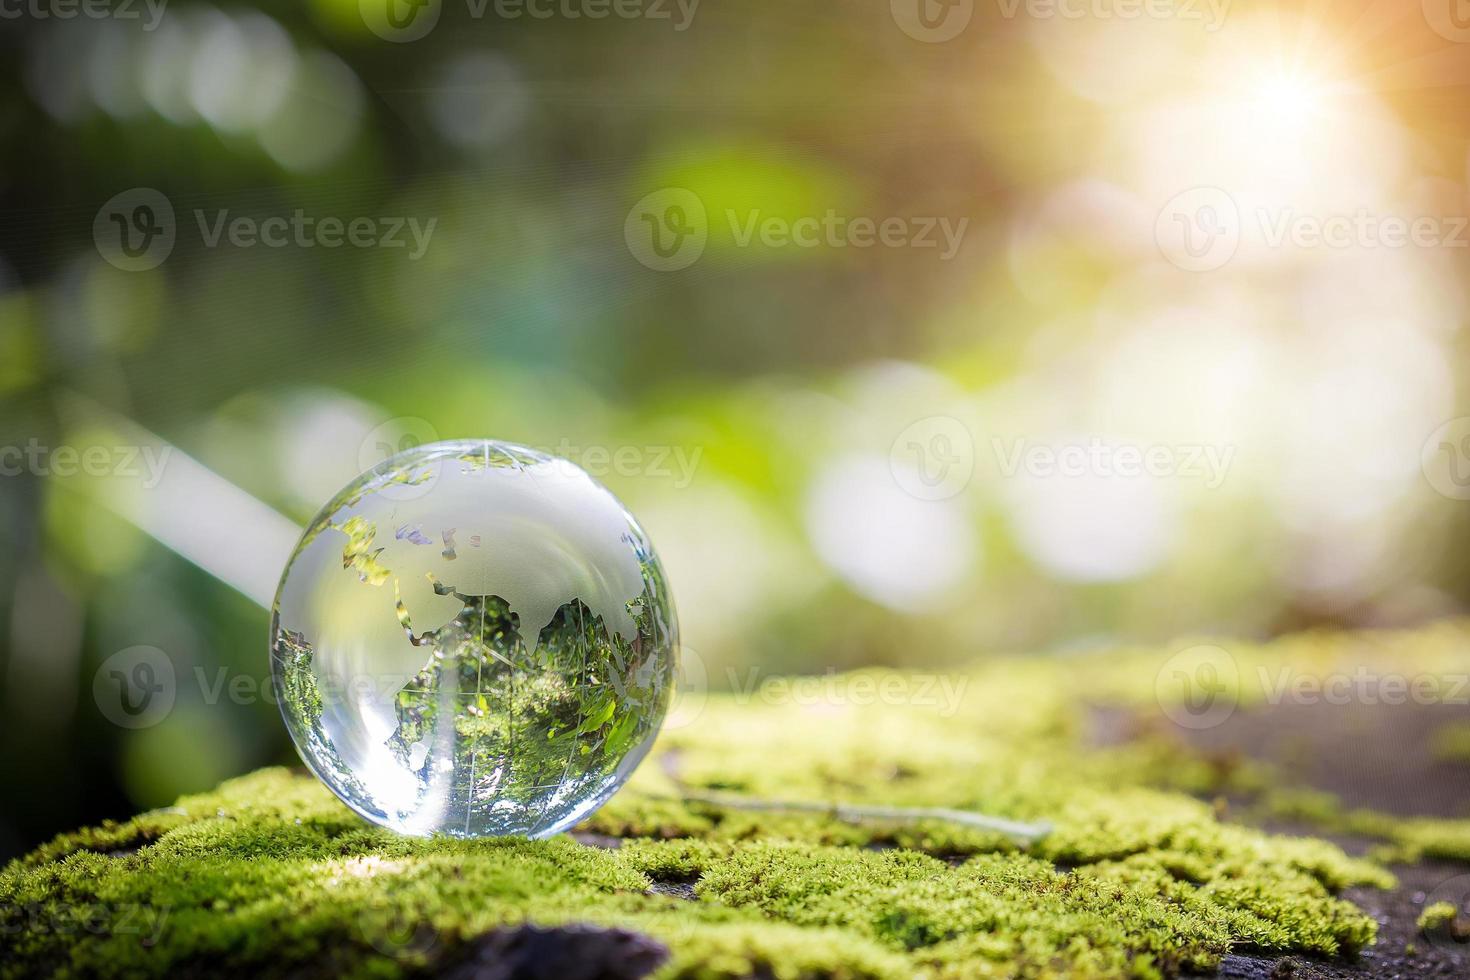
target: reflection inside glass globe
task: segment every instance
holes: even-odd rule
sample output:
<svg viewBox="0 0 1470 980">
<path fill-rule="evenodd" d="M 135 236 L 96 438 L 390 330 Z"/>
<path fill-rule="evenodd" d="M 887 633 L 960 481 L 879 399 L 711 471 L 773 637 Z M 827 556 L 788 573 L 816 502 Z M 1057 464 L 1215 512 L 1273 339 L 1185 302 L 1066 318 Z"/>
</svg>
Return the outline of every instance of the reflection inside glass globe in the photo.
<svg viewBox="0 0 1470 980">
<path fill-rule="evenodd" d="M 647 754 L 667 708 L 675 666 L 678 627 L 661 566 L 642 530 L 612 494 L 568 461 L 507 443 L 469 441 L 428 445 L 399 454 L 356 479 L 325 507 L 306 530 L 283 576 L 272 614 L 272 672 L 286 724 L 304 760 L 353 810 L 378 823 L 409 834 L 545 836 L 564 830 L 603 804 Z"/>
</svg>

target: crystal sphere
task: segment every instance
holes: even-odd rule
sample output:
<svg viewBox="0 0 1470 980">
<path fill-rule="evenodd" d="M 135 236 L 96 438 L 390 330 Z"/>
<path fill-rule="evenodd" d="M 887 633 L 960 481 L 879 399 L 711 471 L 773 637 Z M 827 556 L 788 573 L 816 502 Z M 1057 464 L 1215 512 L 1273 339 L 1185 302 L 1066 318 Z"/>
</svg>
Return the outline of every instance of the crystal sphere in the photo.
<svg viewBox="0 0 1470 980">
<path fill-rule="evenodd" d="M 547 836 L 568 828 L 606 802 L 648 752 L 669 704 L 677 656 L 677 623 L 663 570 L 644 532 L 615 497 L 578 467 L 558 457 L 506 443 L 476 439 L 419 446 L 387 460 L 351 482 L 311 521 L 285 569 L 271 613 L 272 677 L 286 725 L 305 763 L 350 807 L 371 821 L 407 834 Z"/>
</svg>

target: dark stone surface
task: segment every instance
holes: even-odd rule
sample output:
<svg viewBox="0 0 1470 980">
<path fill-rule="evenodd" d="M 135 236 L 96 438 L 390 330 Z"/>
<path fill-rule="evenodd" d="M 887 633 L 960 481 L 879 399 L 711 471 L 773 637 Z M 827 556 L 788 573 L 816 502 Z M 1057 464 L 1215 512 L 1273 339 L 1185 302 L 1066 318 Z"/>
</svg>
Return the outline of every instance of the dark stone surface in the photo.
<svg viewBox="0 0 1470 980">
<path fill-rule="evenodd" d="M 636 980 L 654 971 L 669 957 L 667 948 L 648 937 L 631 931 L 583 926 L 545 928 L 529 925 L 497 929 L 472 940 L 455 953 L 455 962 L 441 964 L 434 974 L 447 980 Z"/>
<path fill-rule="evenodd" d="M 1435 733 L 1445 725 L 1470 723 L 1470 704 L 1434 704 L 1294 703 L 1289 700 L 1237 711 L 1216 728 L 1182 732 L 1194 747 L 1217 756 L 1238 755 L 1269 762 L 1278 767 L 1287 784 L 1332 792 L 1349 806 L 1367 808 L 1395 815 L 1459 818 L 1470 816 L 1470 764 L 1435 758 L 1432 748 Z"/>
<path fill-rule="evenodd" d="M 1302 704 L 1289 701 L 1237 711 L 1220 726 L 1202 731 L 1177 730 L 1196 748 L 1220 759 L 1251 758 L 1273 763 L 1289 785 L 1331 792 L 1348 808 L 1367 808 L 1400 816 L 1463 817 L 1470 813 L 1470 765 L 1436 758 L 1432 750 L 1433 735 L 1441 726 L 1470 720 L 1470 707 L 1458 704 Z M 1470 978 L 1470 945 L 1447 936 L 1425 937 L 1416 924 L 1426 904 L 1450 900 L 1470 914 L 1470 867 L 1426 861 L 1416 865 L 1391 867 L 1400 885 L 1391 891 L 1355 887 L 1342 895 L 1380 923 L 1377 942 L 1353 961 L 1324 962 L 1300 957 L 1284 959 L 1243 955 L 1228 957 L 1217 976 L 1231 980 L 1345 980 L 1363 978 L 1390 980 Z M 1364 855 L 1375 842 L 1331 835 L 1311 826 L 1267 826 L 1272 832 L 1327 837 L 1352 854 Z M 1117 717 L 1103 717 L 1097 723 L 1104 733 L 1118 730 Z"/>
</svg>

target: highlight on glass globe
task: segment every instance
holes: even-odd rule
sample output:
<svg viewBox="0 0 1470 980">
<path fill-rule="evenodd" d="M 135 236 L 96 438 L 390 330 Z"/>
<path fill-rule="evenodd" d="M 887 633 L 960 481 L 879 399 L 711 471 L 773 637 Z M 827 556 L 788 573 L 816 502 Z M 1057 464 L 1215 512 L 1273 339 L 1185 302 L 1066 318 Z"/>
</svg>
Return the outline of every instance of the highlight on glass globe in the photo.
<svg viewBox="0 0 1470 980">
<path fill-rule="evenodd" d="M 663 571 L 644 531 L 611 493 L 570 461 L 508 443 L 474 439 L 425 445 L 398 454 L 349 483 L 309 524 L 285 570 L 272 610 L 271 668 L 284 720 L 304 761 L 343 801 L 367 819 L 405 834 L 468 837 L 515 834 L 540 837 L 566 830 L 612 796 L 648 752 L 669 704 L 677 656 L 677 620 Z"/>
</svg>

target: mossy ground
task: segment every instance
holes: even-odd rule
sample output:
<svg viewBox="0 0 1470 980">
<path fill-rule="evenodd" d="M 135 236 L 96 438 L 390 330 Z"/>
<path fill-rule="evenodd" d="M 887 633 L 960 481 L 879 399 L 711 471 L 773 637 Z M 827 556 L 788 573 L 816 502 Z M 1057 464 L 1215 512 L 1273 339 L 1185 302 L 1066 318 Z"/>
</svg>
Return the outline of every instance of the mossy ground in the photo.
<svg viewBox="0 0 1470 980">
<path fill-rule="evenodd" d="M 395 976 L 444 969 L 485 933 L 519 924 L 616 926 L 651 937 L 670 951 L 657 975 L 667 977 L 1150 977 L 1211 972 L 1231 953 L 1345 962 L 1374 942 L 1379 923 L 1343 896 L 1344 890 L 1394 886 L 1385 862 L 1436 859 L 1470 865 L 1470 819 L 1404 819 L 1346 809 L 1330 798 L 1280 786 L 1266 767 L 1193 748 L 1159 708 L 1157 678 L 1172 650 L 992 660 L 946 680 L 959 697 L 952 702 L 928 679 L 876 671 L 825 680 L 816 698 L 763 694 L 692 699 L 628 786 L 574 835 L 544 840 L 408 840 L 362 823 L 312 778 L 280 769 L 261 771 L 126 822 L 62 836 L 0 872 L 0 975 L 173 975 L 182 973 Z M 1466 664 L 1470 628 L 1457 624 L 1416 633 L 1299 637 L 1262 647 L 1227 646 L 1241 669 L 1226 694 L 1247 713 L 1261 700 L 1256 663 L 1324 673 L 1371 655 L 1399 672 L 1444 673 Z M 753 812 L 685 799 L 696 792 L 739 798 L 967 809 L 1054 827 L 1031 845 L 948 823 L 845 822 L 827 814 Z M 1353 857 L 1328 840 L 1268 833 L 1250 822 L 1265 816 L 1381 842 L 1373 859 Z"/>
</svg>

